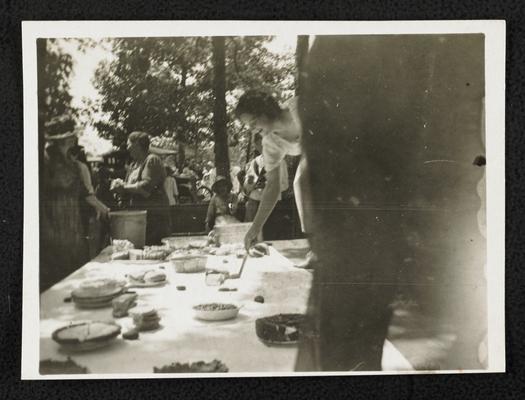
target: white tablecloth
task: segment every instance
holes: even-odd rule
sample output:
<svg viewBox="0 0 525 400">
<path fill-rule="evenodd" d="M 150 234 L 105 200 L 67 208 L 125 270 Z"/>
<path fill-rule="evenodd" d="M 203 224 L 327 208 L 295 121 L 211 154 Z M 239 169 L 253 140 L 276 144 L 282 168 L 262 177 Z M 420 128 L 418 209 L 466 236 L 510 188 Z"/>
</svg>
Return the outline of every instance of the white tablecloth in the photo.
<svg viewBox="0 0 525 400">
<path fill-rule="evenodd" d="M 159 367 L 176 362 L 184 363 L 217 359 L 224 363 L 232 373 L 289 373 L 294 371 L 297 346 L 267 346 L 258 339 L 255 333 L 255 319 L 280 313 L 304 313 L 312 280 L 312 273 L 297 268 L 276 250 L 271 247 L 271 255 L 260 258 L 248 258 L 241 279 L 227 280 L 223 286 L 238 288 L 236 292 L 219 292 L 216 286 L 205 286 L 205 273 L 191 274 L 176 273 L 169 262 L 153 263 L 122 261 L 109 261 L 109 253 L 105 251 L 95 259 L 41 295 L 40 330 L 40 359 L 64 360 L 67 356 L 51 338 L 52 332 L 72 321 L 85 320 L 113 320 L 111 308 L 88 310 L 78 308 L 72 303 L 63 302 L 74 288 L 86 279 L 105 277 L 123 278 L 127 273 L 138 270 L 163 267 L 169 281 L 165 287 L 132 289 L 139 294 L 139 303 L 155 307 L 161 319 L 161 329 L 149 332 L 141 332 L 139 340 L 129 341 L 118 337 L 110 346 L 89 352 L 71 354 L 72 359 L 95 374 L 152 374 L 154 366 Z M 194 319 L 192 306 L 204 302 L 234 302 L 243 306 L 237 318 L 229 321 L 208 322 Z M 388 341 L 385 346 L 383 365 L 386 369 L 410 369 L 410 366 Z M 207 268 L 221 268 L 236 271 L 242 260 L 232 257 L 209 256 Z M 127 317 L 115 320 L 125 331 L 133 326 L 131 318 Z M 256 295 L 264 296 L 264 304 L 253 301 Z M 175 288 L 180 285 L 186 286 L 186 291 L 180 291 Z"/>
<path fill-rule="evenodd" d="M 72 358 L 79 364 L 87 367 L 93 373 L 101 374 L 124 373 L 152 373 L 154 365 L 158 367 L 176 362 L 210 361 L 217 358 L 227 365 L 231 372 L 293 372 L 297 349 L 293 347 L 269 347 L 259 341 L 255 333 L 255 319 L 279 313 L 305 312 L 311 277 L 309 272 L 297 269 L 273 248 L 270 255 L 262 258 L 248 258 L 241 279 L 229 280 L 222 286 L 237 287 L 237 292 L 219 292 L 217 287 L 205 285 L 204 274 L 177 274 L 169 263 L 156 264 L 132 263 L 124 261 L 101 261 L 108 258 L 102 255 L 41 295 L 40 358 L 60 360 L 67 356 L 50 337 L 54 330 L 75 320 L 113 320 L 111 308 L 88 310 L 79 309 L 72 303 L 65 303 L 64 299 L 83 280 L 105 276 L 124 277 L 126 273 L 144 268 L 157 268 L 162 264 L 170 282 L 164 287 L 134 289 L 139 295 L 139 303 L 150 305 L 156 308 L 161 318 L 161 330 L 140 333 L 140 339 L 135 341 L 124 340 L 120 337 L 110 346 L 89 352 L 72 354 Z M 234 302 L 243 305 L 237 318 L 229 321 L 210 322 L 197 320 L 193 317 L 192 305 L 205 302 Z M 234 270 L 239 267 L 241 260 L 234 257 L 209 257 L 208 267 L 229 267 Z M 133 326 L 130 317 L 115 320 L 125 330 Z M 252 301 L 256 295 L 262 295 L 265 300 L 264 304 Z M 186 291 L 177 291 L 176 285 L 186 285 Z M 221 261 L 225 258 L 230 260 L 227 265 Z"/>
</svg>

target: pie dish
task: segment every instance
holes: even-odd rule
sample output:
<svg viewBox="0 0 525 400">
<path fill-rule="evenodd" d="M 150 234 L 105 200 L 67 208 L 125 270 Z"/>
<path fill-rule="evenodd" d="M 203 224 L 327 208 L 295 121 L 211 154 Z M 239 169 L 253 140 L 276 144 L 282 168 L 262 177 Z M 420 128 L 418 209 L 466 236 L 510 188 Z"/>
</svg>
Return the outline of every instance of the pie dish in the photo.
<svg viewBox="0 0 525 400">
<path fill-rule="evenodd" d="M 267 344 L 276 345 L 288 345 L 295 344 L 299 341 L 300 327 L 304 322 L 306 317 L 302 314 L 278 314 L 272 316 L 258 319 L 255 321 L 257 337 Z"/>
<path fill-rule="evenodd" d="M 209 321 L 219 321 L 232 319 L 237 317 L 240 307 L 233 304 L 225 303 L 208 303 L 204 304 L 200 304 L 193 307 L 194 312 L 197 319 Z"/>
<path fill-rule="evenodd" d="M 116 280 L 108 279 L 99 279 L 101 280 L 87 281 L 71 292 L 71 298 L 76 305 L 81 308 L 100 308 L 110 306 L 112 300 L 123 292 L 125 288 L 124 283 Z"/>
<path fill-rule="evenodd" d="M 71 351 L 88 351 L 109 345 L 120 333 L 121 329 L 120 325 L 113 323 L 98 321 L 84 321 L 80 322 L 74 322 L 67 325 L 54 331 L 51 338 L 60 345 L 63 349 Z"/>
<path fill-rule="evenodd" d="M 113 279 L 99 279 L 82 283 L 78 288 L 72 291 L 72 297 L 78 299 L 99 299 L 113 297 L 118 294 L 123 290 L 124 286 L 123 283 Z"/>
</svg>

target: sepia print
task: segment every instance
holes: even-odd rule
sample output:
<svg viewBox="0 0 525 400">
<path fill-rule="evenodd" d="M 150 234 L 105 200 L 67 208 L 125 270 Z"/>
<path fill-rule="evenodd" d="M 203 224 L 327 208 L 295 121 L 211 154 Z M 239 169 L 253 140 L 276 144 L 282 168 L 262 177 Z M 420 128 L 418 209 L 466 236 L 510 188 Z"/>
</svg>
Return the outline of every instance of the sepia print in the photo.
<svg viewBox="0 0 525 400">
<path fill-rule="evenodd" d="M 76 23 L 24 23 L 24 64 L 26 171 L 25 241 L 23 355 L 23 379 L 246 376 L 313 374 L 357 374 L 504 371 L 503 296 L 504 255 L 502 246 L 504 211 L 503 157 L 503 116 L 504 26 L 496 21 L 395 23 L 303 23 L 193 22 Z M 36 239 L 38 251 L 26 247 Z"/>
</svg>

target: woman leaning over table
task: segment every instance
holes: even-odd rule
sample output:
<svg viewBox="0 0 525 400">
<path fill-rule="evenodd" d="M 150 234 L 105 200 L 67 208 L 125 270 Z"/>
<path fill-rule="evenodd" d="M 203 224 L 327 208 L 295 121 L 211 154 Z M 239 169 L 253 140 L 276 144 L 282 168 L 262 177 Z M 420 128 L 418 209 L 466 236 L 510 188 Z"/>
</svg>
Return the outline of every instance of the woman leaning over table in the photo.
<svg viewBox="0 0 525 400">
<path fill-rule="evenodd" d="M 280 169 L 283 168 L 282 163 L 286 155 L 298 156 L 302 154 L 302 128 L 297 108 L 298 104 L 298 98 L 292 98 L 281 107 L 273 96 L 262 91 L 250 90 L 241 96 L 235 111 L 237 117 L 255 134 L 259 134 L 262 138 L 262 151 L 266 173 L 266 185 L 262 193 L 259 206 L 251 227 L 245 237 L 245 247 L 249 248 L 257 239 L 265 223 L 272 212 L 281 194 Z M 309 208 L 310 190 L 306 174 L 306 159 L 302 156 L 294 180 L 294 194 L 303 232 L 309 233 Z M 297 266 L 305 268 L 312 267 L 315 260 L 313 253 L 309 252 L 306 263 Z"/>
</svg>

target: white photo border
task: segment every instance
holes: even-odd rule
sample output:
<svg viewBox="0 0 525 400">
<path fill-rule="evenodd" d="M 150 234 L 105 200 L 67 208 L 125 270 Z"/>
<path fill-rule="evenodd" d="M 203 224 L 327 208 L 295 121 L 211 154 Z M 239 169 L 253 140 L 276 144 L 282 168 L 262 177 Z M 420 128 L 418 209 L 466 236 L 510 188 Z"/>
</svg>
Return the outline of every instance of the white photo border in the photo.
<svg viewBox="0 0 525 400">
<path fill-rule="evenodd" d="M 486 178 L 487 264 L 488 370 L 432 371 L 433 374 L 454 373 L 466 373 L 505 372 L 505 316 L 504 299 L 505 257 L 505 20 L 456 20 L 452 21 L 26 21 L 22 23 L 24 133 L 24 212 L 23 251 L 23 306 L 21 379 L 93 379 L 237 377 L 347 375 L 377 375 L 426 374 L 430 371 L 328 372 L 295 373 L 165 374 L 97 374 L 75 375 L 39 375 L 39 286 L 38 279 L 39 257 L 38 129 L 37 84 L 37 61 L 36 38 L 167 37 L 175 36 L 316 35 L 434 34 L 455 34 L 482 33 L 485 37 L 485 74 Z"/>
</svg>

